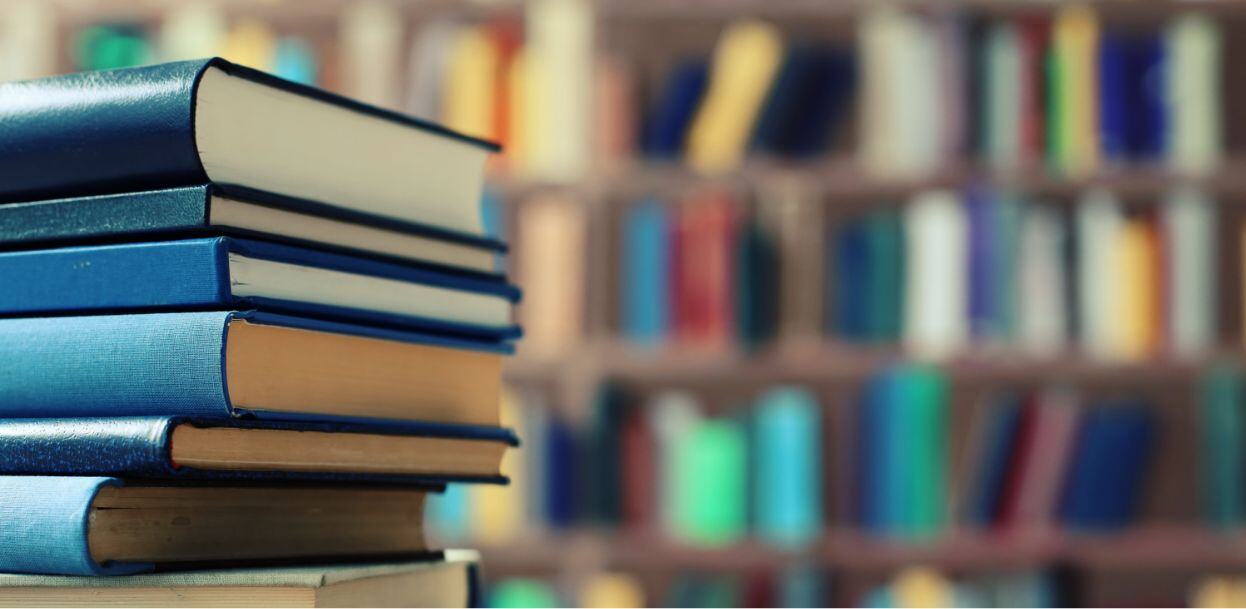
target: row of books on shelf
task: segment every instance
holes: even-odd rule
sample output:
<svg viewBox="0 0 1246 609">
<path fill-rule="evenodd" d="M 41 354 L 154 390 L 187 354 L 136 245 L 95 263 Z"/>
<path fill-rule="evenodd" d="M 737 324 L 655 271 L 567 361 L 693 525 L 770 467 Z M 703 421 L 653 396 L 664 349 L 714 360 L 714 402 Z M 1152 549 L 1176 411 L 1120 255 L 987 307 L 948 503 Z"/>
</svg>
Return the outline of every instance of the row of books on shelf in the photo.
<svg viewBox="0 0 1246 609">
<path fill-rule="evenodd" d="M 1091 7 L 1068 6 L 1021 18 L 989 18 L 969 12 L 932 15 L 891 6 L 862 12 L 854 39 L 833 41 L 792 34 L 771 23 L 749 20 L 726 23 L 712 49 L 674 56 L 660 82 L 644 82 L 626 46 L 594 56 L 590 3 L 567 0 L 545 0 L 524 7 L 521 17 L 503 12 L 477 21 L 432 14 L 409 29 L 401 6 L 380 3 L 348 3 L 337 18 L 336 37 L 312 37 L 310 32 L 279 32 L 250 16 L 228 19 L 220 7 L 207 3 L 168 7 L 154 29 L 149 23 L 91 24 L 74 33 L 73 58 L 79 68 L 123 67 L 156 61 L 218 55 L 301 82 L 316 83 L 506 144 L 503 163 L 527 175 L 563 180 L 583 175 L 595 159 L 603 164 L 637 158 L 684 159 L 694 168 L 712 173 L 734 169 L 748 156 L 813 158 L 858 140 L 863 163 L 882 175 L 913 175 L 937 169 L 950 159 L 979 158 L 1004 168 L 1044 164 L 1062 173 L 1085 175 L 1110 164 L 1163 161 L 1183 171 L 1204 171 L 1215 167 L 1223 149 L 1222 36 L 1215 21 L 1196 13 L 1175 13 L 1160 27 L 1142 31 L 1107 27 Z M 5 13 L 16 31 L 55 32 L 55 9 L 19 2 Z M 12 78 L 44 75 L 53 68 L 55 49 L 34 49 L 13 62 Z M 849 137 L 859 112 L 859 137 Z"/>
<path fill-rule="evenodd" d="M 675 202 L 644 200 L 622 208 L 610 285 L 617 298 L 617 330 L 623 339 L 642 346 L 753 347 L 777 339 L 822 335 L 845 345 L 903 346 L 910 354 L 938 359 L 965 352 L 969 347 L 1009 347 L 1038 358 L 1078 350 L 1098 359 L 1131 362 L 1154 356 L 1200 357 L 1218 346 L 1230 313 L 1219 296 L 1232 285 L 1223 281 L 1221 249 L 1241 237 L 1221 227 L 1233 218 L 1197 188 L 1176 187 L 1158 201 L 1127 205 L 1108 190 L 1085 191 L 1071 206 L 984 186 L 965 190 L 920 192 L 906 202 L 825 218 L 817 202 L 761 197 L 751 208 L 736 197 L 713 189 L 694 192 Z M 528 287 L 530 307 L 521 311 L 532 339 L 527 348 L 536 353 L 555 353 L 576 346 L 585 320 L 585 263 L 574 256 L 588 241 L 584 209 L 573 202 L 546 197 L 517 206 L 517 273 Z"/>
<path fill-rule="evenodd" d="M 1177 431 L 1161 429 L 1154 403 L 1126 398 L 1090 399 L 1056 388 L 1020 393 L 998 391 L 981 404 L 952 404 L 946 378 L 935 368 L 900 364 L 879 372 L 851 399 L 822 402 L 812 392 L 791 386 L 767 390 L 749 407 L 717 415 L 707 412 L 703 402 L 683 391 L 664 391 L 644 398 L 614 384 L 601 388 L 591 420 L 579 427 L 545 407 L 537 391 L 512 399 L 510 412 L 529 447 L 505 466 L 522 501 L 506 504 L 490 500 L 491 488 L 451 490 L 429 508 L 435 528 L 450 539 L 481 539 L 498 545 L 520 539 L 526 531 L 565 529 L 596 524 L 634 531 L 657 531 L 677 542 L 709 546 L 730 545 L 753 535 L 779 548 L 800 548 L 818 540 L 830 526 L 852 527 L 883 539 L 920 542 L 952 530 L 1110 532 L 1137 523 L 1163 446 L 1200 441 L 1195 437 L 1160 440 Z M 1241 491 L 1239 482 L 1205 487 L 1209 499 Z M 1199 510 L 1194 497 L 1187 497 L 1189 517 Z M 1201 446 L 1207 458 L 1219 453 L 1212 446 Z M 1192 480 L 1201 475 L 1193 469 L 1185 474 Z"/>
<path fill-rule="evenodd" d="M 214 58 L 0 84 L 0 313 L 0 604 L 226 605 L 231 604 L 466 606 L 478 600 L 478 555 L 433 547 L 424 532 L 425 501 L 451 482 L 504 485 L 500 462 L 519 439 L 499 422 L 501 366 L 521 333 L 510 311 L 520 292 L 494 265 L 507 246 L 485 232 L 479 206 L 485 160 L 495 146 L 434 125 Z"/>
</svg>

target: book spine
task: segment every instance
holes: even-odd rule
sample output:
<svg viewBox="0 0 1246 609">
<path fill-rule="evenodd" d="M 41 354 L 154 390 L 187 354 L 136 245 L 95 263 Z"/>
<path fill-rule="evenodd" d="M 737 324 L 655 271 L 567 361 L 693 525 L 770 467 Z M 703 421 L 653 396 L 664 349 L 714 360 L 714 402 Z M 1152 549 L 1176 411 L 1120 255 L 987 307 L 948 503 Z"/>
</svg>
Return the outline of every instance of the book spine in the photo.
<svg viewBox="0 0 1246 609">
<path fill-rule="evenodd" d="M 0 206 L 0 242 L 8 244 L 51 243 L 179 231 L 199 229 L 206 225 L 208 212 L 207 193 L 203 186 L 140 193 L 64 199 Z"/>
<path fill-rule="evenodd" d="M 230 406 L 224 383 L 223 355 L 226 327 L 232 314 L 227 312 L 190 313 L 10 319 L 0 321 L 0 385 L 0 417 L 26 418 L 169 415 L 229 417 Z"/>
<path fill-rule="evenodd" d="M 144 570 L 148 565 L 134 564 L 112 564 L 101 566 L 92 559 L 88 545 L 88 531 L 91 506 L 97 493 L 102 487 L 121 484 L 117 479 L 94 477 L 46 477 L 0 476 L 0 520 L 5 523 L 0 529 L 0 572 L 63 575 L 118 575 Z"/>
<path fill-rule="evenodd" d="M 224 241 L 220 239 L 199 240 L 82 247 L 0 254 L 0 284 L 6 287 L 0 294 L 0 312 L 12 314 L 95 311 L 118 311 L 157 308 L 189 308 L 227 305 L 231 300 Z"/>
<path fill-rule="evenodd" d="M 78 74 L 43 80 L 0 85 L 0 120 L 6 145 L 0 149 L 0 201 L 6 202 L 146 190 L 208 181 L 198 156 L 194 130 L 194 102 L 196 85 L 206 62 L 195 60 L 129 70 Z"/>
<path fill-rule="evenodd" d="M 7 419 L 0 422 L 0 474 L 99 475 L 116 475 L 137 476 L 166 474 L 171 472 L 167 448 L 169 440 L 168 433 L 172 422 L 170 418 L 130 417 L 69 419 Z"/>
</svg>

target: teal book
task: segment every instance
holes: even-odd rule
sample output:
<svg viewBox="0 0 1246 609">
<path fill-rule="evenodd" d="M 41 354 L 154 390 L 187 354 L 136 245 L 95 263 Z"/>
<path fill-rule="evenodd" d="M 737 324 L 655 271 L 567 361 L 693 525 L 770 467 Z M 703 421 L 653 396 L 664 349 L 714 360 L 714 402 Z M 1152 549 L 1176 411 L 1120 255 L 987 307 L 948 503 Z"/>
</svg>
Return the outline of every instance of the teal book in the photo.
<svg viewBox="0 0 1246 609">
<path fill-rule="evenodd" d="M 642 344 L 658 344 L 668 336 L 670 324 L 668 311 L 670 299 L 669 221 L 667 211 L 661 201 L 647 200 L 626 211 L 623 228 L 622 259 L 623 267 L 620 309 L 622 331 L 629 340 Z"/>
<path fill-rule="evenodd" d="M 904 458 L 906 465 L 906 491 L 903 496 L 903 506 L 907 512 L 902 529 L 912 538 L 926 538 L 938 533 L 946 522 L 947 500 L 948 425 L 947 416 L 947 381 L 937 369 L 925 366 L 908 368 L 904 376 L 904 399 L 906 415 L 898 423 L 908 429 L 903 435 L 907 440 L 901 448 L 907 452 Z"/>
<path fill-rule="evenodd" d="M 786 387 L 771 390 L 762 397 L 755 413 L 754 476 L 755 519 L 758 532 L 764 539 L 781 546 L 799 546 L 815 540 L 822 523 L 821 420 L 819 407 L 812 395 L 801 389 Z"/>
<path fill-rule="evenodd" d="M 903 228 L 899 212 L 889 208 L 873 213 L 866 221 L 866 246 L 868 265 L 864 290 L 866 301 L 866 335 L 872 343 L 894 343 L 900 339 L 902 309 L 904 298 L 904 258 Z"/>
<path fill-rule="evenodd" d="M 1236 527 L 1243 522 L 1243 407 L 1242 378 L 1236 370 L 1226 366 L 1217 366 L 1207 373 L 1203 381 L 1201 401 L 1200 444 L 1202 451 L 1202 500 L 1205 517 L 1208 523 L 1220 527 Z"/>
</svg>

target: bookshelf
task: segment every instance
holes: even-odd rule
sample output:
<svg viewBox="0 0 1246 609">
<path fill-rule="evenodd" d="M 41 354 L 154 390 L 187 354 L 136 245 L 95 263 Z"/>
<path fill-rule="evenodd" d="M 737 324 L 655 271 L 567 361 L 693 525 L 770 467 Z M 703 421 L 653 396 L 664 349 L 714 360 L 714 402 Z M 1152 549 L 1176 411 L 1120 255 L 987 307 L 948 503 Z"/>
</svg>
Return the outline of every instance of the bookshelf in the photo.
<svg viewBox="0 0 1246 609">
<path fill-rule="evenodd" d="M 984 186 L 1023 194 L 1032 205 L 1075 211 L 1084 193 L 1098 188 L 1113 193 L 1130 213 L 1160 207 L 1174 186 L 1191 186 L 1213 198 L 1226 235 L 1242 217 L 1246 193 L 1246 123 L 1232 111 L 1225 114 L 1223 157 L 1213 168 L 1197 171 L 1175 169 L 1161 159 L 1104 163 L 1093 171 L 1068 175 L 1033 160 L 1003 169 L 962 150 L 921 171 L 898 175 L 874 172 L 860 158 L 860 108 L 844 110 L 839 132 L 816 154 L 785 158 L 765 153 L 749 154 L 739 166 L 716 172 L 695 171 L 679 157 L 655 159 L 631 149 L 597 158 L 603 124 L 572 135 L 595 156 L 581 172 L 531 171 L 513 158 L 494 167 L 491 183 L 512 247 L 511 272 L 521 271 L 526 251 L 520 221 L 534 202 L 554 200 L 575 211 L 583 229 L 582 271 L 565 289 L 580 303 L 570 341 L 534 351 L 522 345 L 505 376 L 524 402 L 521 410 L 544 410 L 563 415 L 579 433 L 593 425 L 597 392 L 607 380 L 623 384 L 643 401 L 674 389 L 696 397 L 706 417 L 724 420 L 758 409 L 754 398 L 775 386 L 802 386 L 816 396 L 819 413 L 830 417 L 891 363 L 916 359 L 899 341 L 854 342 L 824 331 L 826 268 L 799 276 L 821 294 L 800 306 L 816 316 L 753 346 L 733 338 L 703 346 L 672 339 L 642 346 L 623 332 L 621 250 L 626 215 L 647 200 L 675 214 L 697 193 L 725 191 L 732 207 L 750 219 L 768 205 L 771 191 L 793 188 L 800 192 L 798 207 L 818 210 L 817 237 L 806 251 L 825 251 L 839 222 L 873 211 L 903 208 L 919 193 Z M 1087 600 L 1180 602 L 1199 573 L 1246 570 L 1246 543 L 1237 531 L 1203 527 L 1196 512 L 1198 385 L 1208 369 L 1226 362 L 1241 366 L 1241 264 L 1228 241 L 1218 248 L 1220 289 L 1215 306 L 1222 318 L 1210 343 L 1196 352 L 1177 354 L 1162 345 L 1140 357 L 1116 359 L 1092 356 L 1074 339 L 1039 355 L 1015 345 L 969 340 L 935 362 L 951 387 L 948 408 L 955 465 L 971 419 L 983 395 L 1064 385 L 1097 396 L 1143 396 L 1157 414 L 1168 449 L 1152 472 L 1159 498 L 1135 525 L 1110 534 L 1084 536 L 1033 530 L 1003 537 L 950 528 L 929 542 L 883 541 L 865 535 L 833 505 L 823 505 L 824 525 L 800 550 L 783 550 L 747 534 L 740 540 L 713 547 L 677 540 L 657 526 L 599 525 L 579 514 L 566 527 L 524 526 L 508 540 L 461 538 L 465 544 L 482 547 L 490 582 L 518 576 L 548 582 L 571 604 L 590 577 L 603 571 L 633 574 L 644 584 L 647 600 L 658 605 L 683 573 L 728 574 L 739 579 L 811 565 L 830 580 L 836 603 L 852 603 L 905 567 L 927 565 L 957 577 L 999 571 L 1065 570 L 1112 574 L 1087 587 Z M 1150 32 L 1191 9 L 1214 17 L 1222 31 L 1224 75 L 1242 64 L 1241 33 L 1246 32 L 1246 4 L 1232 0 L 1091 0 L 1087 2 L 1010 0 L 910 0 L 906 1 L 726 0 L 599 0 L 589 3 L 588 62 L 620 58 L 633 69 L 631 120 L 638 124 L 662 93 L 663 80 L 680 57 L 709 54 L 724 27 L 747 18 L 762 19 L 789 35 L 853 52 L 862 17 L 882 5 L 928 18 L 970 17 L 988 22 L 1047 17 L 1074 5 L 1092 8 L 1105 26 L 1127 32 Z M 279 35 L 307 38 L 321 63 L 320 84 L 349 94 L 339 20 L 358 3 L 341 0 L 270 1 L 220 0 L 214 4 L 230 23 L 250 18 L 269 25 Z M 374 3 L 403 25 L 397 57 L 376 63 L 397 66 L 401 73 L 382 75 L 409 84 L 408 50 L 429 22 L 446 21 L 461 27 L 532 20 L 531 3 L 503 0 L 480 2 L 384 0 Z M 69 43 L 75 30 L 100 22 L 135 25 L 155 33 L 177 1 L 55 0 L 58 70 L 73 69 Z M 1139 572 L 1181 571 L 1176 580 L 1158 582 L 1143 598 L 1125 595 Z M 1233 108 L 1246 99 L 1242 78 L 1223 78 L 1222 107 Z M 594 89 L 575 98 L 593 105 L 600 100 L 596 84 L 577 83 Z M 830 451 L 850 430 L 826 434 L 823 448 Z M 389 105 L 407 108 L 407 100 L 394 98 Z"/>
</svg>

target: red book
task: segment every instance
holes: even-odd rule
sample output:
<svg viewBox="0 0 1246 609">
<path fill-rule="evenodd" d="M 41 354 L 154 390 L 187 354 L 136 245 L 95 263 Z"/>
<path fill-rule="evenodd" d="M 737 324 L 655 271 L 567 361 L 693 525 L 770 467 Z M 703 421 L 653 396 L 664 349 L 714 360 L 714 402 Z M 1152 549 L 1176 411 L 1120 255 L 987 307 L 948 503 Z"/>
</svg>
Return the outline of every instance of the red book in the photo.
<svg viewBox="0 0 1246 609">
<path fill-rule="evenodd" d="M 1044 159 L 1046 90 L 1046 60 L 1049 44 L 1049 25 L 1046 19 L 1039 17 L 1027 18 L 1020 24 L 1021 78 L 1022 125 L 1021 130 L 1021 156 L 1023 164 L 1039 163 Z"/>
<path fill-rule="evenodd" d="M 725 193 L 712 191 L 695 195 L 685 202 L 679 218 L 680 227 L 677 242 L 678 253 L 674 263 L 678 276 L 676 288 L 676 335 L 683 343 L 724 349 L 730 343 L 734 326 L 733 257 L 736 228 L 736 215 L 732 199 Z"/>
</svg>

